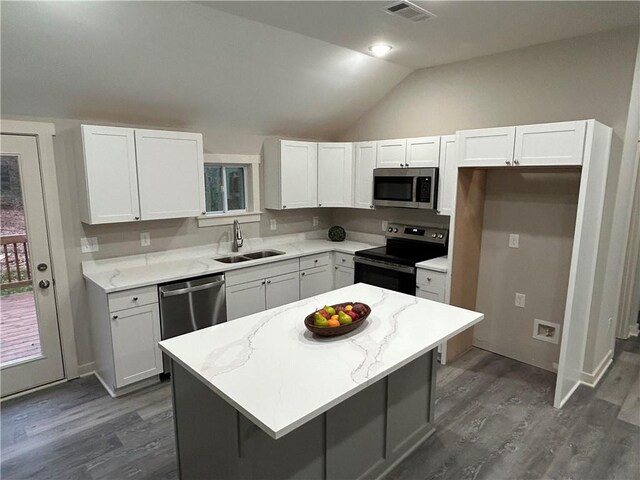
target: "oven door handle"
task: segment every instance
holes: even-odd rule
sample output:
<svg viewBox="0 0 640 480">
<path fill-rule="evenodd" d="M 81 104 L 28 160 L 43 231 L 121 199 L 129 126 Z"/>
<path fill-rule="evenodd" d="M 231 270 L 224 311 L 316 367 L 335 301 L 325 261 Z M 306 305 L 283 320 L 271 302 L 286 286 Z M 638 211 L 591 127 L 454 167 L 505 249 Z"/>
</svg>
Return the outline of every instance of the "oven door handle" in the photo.
<svg viewBox="0 0 640 480">
<path fill-rule="evenodd" d="M 415 268 L 413 267 L 395 264 L 383 261 L 373 260 L 357 256 L 353 258 L 355 263 L 359 263 L 365 265 L 377 267 L 385 269 L 390 270 L 411 274 L 415 274 Z"/>
</svg>

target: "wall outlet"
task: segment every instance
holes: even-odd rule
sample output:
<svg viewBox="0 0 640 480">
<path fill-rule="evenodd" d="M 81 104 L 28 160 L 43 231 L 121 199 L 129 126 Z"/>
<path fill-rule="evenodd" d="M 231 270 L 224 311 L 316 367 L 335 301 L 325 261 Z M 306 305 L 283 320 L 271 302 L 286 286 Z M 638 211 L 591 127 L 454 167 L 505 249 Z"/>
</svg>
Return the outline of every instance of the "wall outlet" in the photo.
<svg viewBox="0 0 640 480">
<path fill-rule="evenodd" d="M 525 308 L 525 303 L 526 295 L 521 293 L 516 293 L 515 296 L 515 306 L 518 307 Z"/>
<path fill-rule="evenodd" d="M 276 219 L 271 219 L 270 222 L 270 230 L 274 231 L 277 230 L 277 224 Z"/>
<path fill-rule="evenodd" d="M 383 232 L 386 232 L 388 227 L 388 221 L 384 221 L 384 219 L 381 223 L 381 227 Z"/>
<path fill-rule="evenodd" d="M 510 234 L 509 237 L 509 242 L 508 246 L 511 248 L 519 248 L 519 235 L 517 234 Z"/>
<path fill-rule="evenodd" d="M 97 237 L 90 237 L 86 238 L 82 237 L 80 240 L 81 244 L 81 253 L 91 253 L 99 251 L 99 247 Z"/>
<path fill-rule="evenodd" d="M 146 246 L 150 246 L 151 243 L 150 238 L 150 233 L 148 232 L 142 232 L 144 233 L 140 233 L 140 242 L 141 246 L 145 247 Z"/>
<path fill-rule="evenodd" d="M 317 227 L 319 223 L 319 217 L 317 216 L 313 216 L 312 219 L 312 225 L 315 227 Z"/>
</svg>

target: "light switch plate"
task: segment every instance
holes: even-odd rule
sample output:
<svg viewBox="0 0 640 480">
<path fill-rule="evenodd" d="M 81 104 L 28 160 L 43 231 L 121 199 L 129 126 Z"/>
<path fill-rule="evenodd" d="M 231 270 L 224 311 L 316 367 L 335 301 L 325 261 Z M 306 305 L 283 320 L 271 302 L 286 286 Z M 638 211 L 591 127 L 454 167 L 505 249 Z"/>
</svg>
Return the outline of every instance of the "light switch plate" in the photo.
<svg viewBox="0 0 640 480">
<path fill-rule="evenodd" d="M 140 242 L 141 246 L 145 247 L 146 246 L 150 246 L 151 243 L 150 238 L 150 233 L 148 232 L 143 232 L 141 233 L 140 234 Z"/>
<path fill-rule="evenodd" d="M 270 230 L 274 231 L 277 230 L 277 224 L 276 219 L 271 219 L 270 222 Z"/>
<path fill-rule="evenodd" d="M 317 227 L 319 222 L 319 220 L 318 216 L 313 216 L 312 219 L 312 225 L 315 227 Z"/>
<path fill-rule="evenodd" d="M 97 237 L 89 237 L 87 238 L 83 237 L 80 239 L 81 245 L 81 253 L 91 253 L 99 251 L 99 247 Z"/>
<path fill-rule="evenodd" d="M 525 303 L 526 295 L 521 293 L 516 293 L 515 296 L 515 306 L 522 308 L 526 307 L 525 306 Z"/>
<path fill-rule="evenodd" d="M 517 234 L 510 234 L 509 237 L 509 247 L 512 248 L 519 248 L 519 235 Z"/>
</svg>

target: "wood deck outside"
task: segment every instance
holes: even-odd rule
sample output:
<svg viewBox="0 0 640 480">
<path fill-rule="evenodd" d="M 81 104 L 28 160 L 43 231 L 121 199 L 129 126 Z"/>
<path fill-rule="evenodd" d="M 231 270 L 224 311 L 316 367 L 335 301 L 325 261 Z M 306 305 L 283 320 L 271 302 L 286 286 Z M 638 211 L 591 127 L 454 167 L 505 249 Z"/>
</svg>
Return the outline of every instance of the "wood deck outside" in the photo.
<svg viewBox="0 0 640 480">
<path fill-rule="evenodd" d="M 0 364 L 1 364 L 36 355 L 41 354 L 39 334 L 33 292 L 25 292 L 0 297 Z"/>
</svg>

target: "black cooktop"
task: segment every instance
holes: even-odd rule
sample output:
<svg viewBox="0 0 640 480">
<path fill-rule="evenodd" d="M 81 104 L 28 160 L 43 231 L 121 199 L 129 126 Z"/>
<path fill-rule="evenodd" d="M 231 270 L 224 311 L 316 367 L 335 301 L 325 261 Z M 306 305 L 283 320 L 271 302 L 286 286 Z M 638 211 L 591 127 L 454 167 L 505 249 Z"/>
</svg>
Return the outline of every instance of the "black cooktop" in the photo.
<svg viewBox="0 0 640 480">
<path fill-rule="evenodd" d="M 433 243 L 418 241 L 395 239 L 388 239 L 386 246 L 356 251 L 354 255 L 358 256 L 402 265 L 413 266 L 419 262 L 447 255 L 447 246 L 442 244 Z"/>
</svg>

